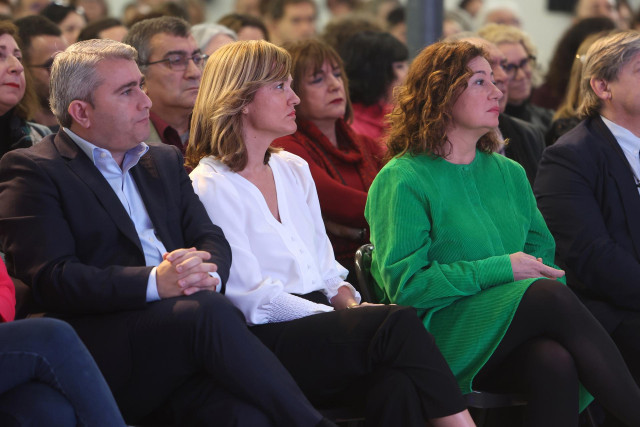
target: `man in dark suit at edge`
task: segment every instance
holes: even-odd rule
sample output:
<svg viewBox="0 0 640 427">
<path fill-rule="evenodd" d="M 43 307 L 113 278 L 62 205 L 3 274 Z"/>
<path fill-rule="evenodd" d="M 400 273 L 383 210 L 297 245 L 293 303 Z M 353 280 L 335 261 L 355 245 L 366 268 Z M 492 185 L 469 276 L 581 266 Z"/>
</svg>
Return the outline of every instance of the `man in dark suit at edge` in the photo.
<svg viewBox="0 0 640 427">
<path fill-rule="evenodd" d="M 128 424 L 159 420 L 177 425 L 246 426 L 299 426 L 332 425 L 313 408 L 275 356 L 247 329 L 243 315 L 222 294 L 231 262 L 231 250 L 221 230 L 212 223 L 193 190 L 178 149 L 167 145 L 149 147 L 142 142 L 148 137 L 150 100 L 142 90 L 143 79 L 135 61 L 137 52 L 131 46 L 109 40 L 94 40 L 78 43 L 56 57 L 51 76 L 51 103 L 62 130 L 29 149 L 17 150 L 3 157 L 0 167 L 0 245 L 5 251 L 10 273 L 31 286 L 36 303 L 53 316 L 64 319 L 74 327 L 98 363 Z"/>
<path fill-rule="evenodd" d="M 640 35 L 635 32 L 623 32 L 600 39 L 593 44 L 587 53 L 583 68 L 581 84 L 582 103 L 580 109 L 581 116 L 586 118 L 575 128 L 564 135 L 544 152 L 534 187 L 538 205 L 556 241 L 557 264 L 566 271 L 568 285 L 572 287 L 616 342 L 636 382 L 640 383 L 640 133 Z M 609 417 L 606 422 L 607 426 L 622 425 Z"/>
</svg>

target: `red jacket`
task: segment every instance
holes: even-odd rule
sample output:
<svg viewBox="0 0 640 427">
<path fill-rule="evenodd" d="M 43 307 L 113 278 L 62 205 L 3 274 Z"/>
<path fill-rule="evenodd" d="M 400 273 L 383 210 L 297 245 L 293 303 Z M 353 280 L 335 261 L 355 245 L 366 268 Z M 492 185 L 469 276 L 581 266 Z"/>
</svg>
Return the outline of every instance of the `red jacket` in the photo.
<svg viewBox="0 0 640 427">
<path fill-rule="evenodd" d="M 368 228 L 364 215 L 367 192 L 382 164 L 383 148 L 371 138 L 357 134 L 342 120 L 336 121 L 336 130 L 339 148 L 334 147 L 325 135 L 312 123 L 303 119 L 297 119 L 298 129 L 294 134 L 276 139 L 273 144 L 299 156 L 307 161 L 318 192 L 323 218 L 345 226 L 356 228 Z M 356 249 L 361 245 L 368 242 L 368 235 L 361 242 L 329 235 L 337 259 L 351 267 Z"/>
<path fill-rule="evenodd" d="M 4 263 L 0 258 L 0 321 L 5 322 L 12 321 L 15 316 L 15 307 L 16 303 L 15 296 L 15 290 L 13 282 L 9 276 Z"/>
</svg>

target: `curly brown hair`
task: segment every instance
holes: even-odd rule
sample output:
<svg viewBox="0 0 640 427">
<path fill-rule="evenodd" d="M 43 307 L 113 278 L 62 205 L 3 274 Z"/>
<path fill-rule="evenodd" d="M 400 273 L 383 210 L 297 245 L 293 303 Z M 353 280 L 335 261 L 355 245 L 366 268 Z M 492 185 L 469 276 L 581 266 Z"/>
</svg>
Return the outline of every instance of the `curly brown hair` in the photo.
<svg viewBox="0 0 640 427">
<path fill-rule="evenodd" d="M 389 117 L 391 126 L 388 142 L 387 159 L 403 155 L 408 152 L 414 155 L 425 153 L 437 157 L 444 157 L 449 154 L 451 147 L 446 132 L 452 123 L 452 109 L 459 96 L 466 89 L 468 81 L 474 72 L 468 67 L 469 62 L 477 57 L 483 57 L 488 60 L 488 55 L 484 49 L 467 42 L 438 42 L 427 47 L 416 57 L 411 66 L 405 84 L 396 89 L 396 105 Z M 492 152 L 500 145 L 495 132 L 488 132 L 477 141 L 477 148 L 484 152 Z"/>
</svg>

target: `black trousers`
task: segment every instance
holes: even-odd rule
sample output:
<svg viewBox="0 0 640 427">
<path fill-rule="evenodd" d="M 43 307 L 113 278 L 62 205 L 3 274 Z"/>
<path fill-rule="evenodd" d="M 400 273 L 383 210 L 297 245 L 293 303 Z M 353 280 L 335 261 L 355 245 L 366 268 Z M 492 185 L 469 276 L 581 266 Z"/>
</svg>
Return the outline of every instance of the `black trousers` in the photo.
<svg viewBox="0 0 640 427">
<path fill-rule="evenodd" d="M 614 329 L 608 331 L 623 357 L 628 368 L 637 384 L 640 385 L 640 312 L 627 310 L 620 310 L 622 316 L 621 320 Z M 611 413 L 607 413 L 606 418 L 603 425 L 607 427 L 620 427 L 625 425 L 620 421 Z"/>
<path fill-rule="evenodd" d="M 181 426 L 314 426 L 323 418 L 309 402 L 281 363 L 247 328 L 244 317 L 224 296 L 204 290 L 188 297 L 173 298 L 151 303 L 143 310 L 79 317 L 68 319 L 92 354 L 111 388 L 126 421 L 131 424 L 149 420 L 171 422 Z"/>
<path fill-rule="evenodd" d="M 397 306 L 374 306 L 317 314 L 292 321 L 255 326 L 250 329 L 264 344 L 274 352 L 312 402 L 320 407 L 338 403 L 362 407 L 366 414 L 367 426 L 424 426 L 426 420 L 456 413 L 465 409 L 465 403 L 451 371 L 435 344 L 433 337 L 426 331 L 413 308 Z"/>
</svg>

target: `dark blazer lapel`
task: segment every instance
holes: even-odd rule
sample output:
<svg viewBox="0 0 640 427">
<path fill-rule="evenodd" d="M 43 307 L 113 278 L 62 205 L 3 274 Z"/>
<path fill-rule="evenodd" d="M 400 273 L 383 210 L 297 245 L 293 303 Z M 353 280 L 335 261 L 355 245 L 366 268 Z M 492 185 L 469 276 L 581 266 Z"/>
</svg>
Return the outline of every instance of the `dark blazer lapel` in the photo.
<svg viewBox="0 0 640 427">
<path fill-rule="evenodd" d="M 622 204 L 636 254 L 636 257 L 640 259 L 640 195 L 636 186 L 633 174 L 624 153 L 622 149 L 613 135 L 601 119 L 602 118 L 598 117 L 592 121 L 593 130 L 597 137 L 596 141 L 601 144 L 605 145 L 607 155 L 610 166 L 609 171 L 616 183 L 620 192 Z"/>
<path fill-rule="evenodd" d="M 166 228 L 166 214 L 169 202 L 167 197 L 166 190 L 161 178 L 156 163 L 151 155 L 148 151 L 140 160 L 136 166 L 131 169 L 132 175 L 137 185 L 148 213 L 159 239 L 169 251 L 171 246 L 171 235 Z"/>
<path fill-rule="evenodd" d="M 118 197 L 104 177 L 93 163 L 77 145 L 73 141 L 63 130 L 59 131 L 54 140 L 55 145 L 62 157 L 66 159 L 69 167 L 91 190 L 95 195 L 98 201 L 111 217 L 121 232 L 133 242 L 134 242 L 141 252 L 143 251 L 137 232 L 133 223 Z"/>
</svg>

